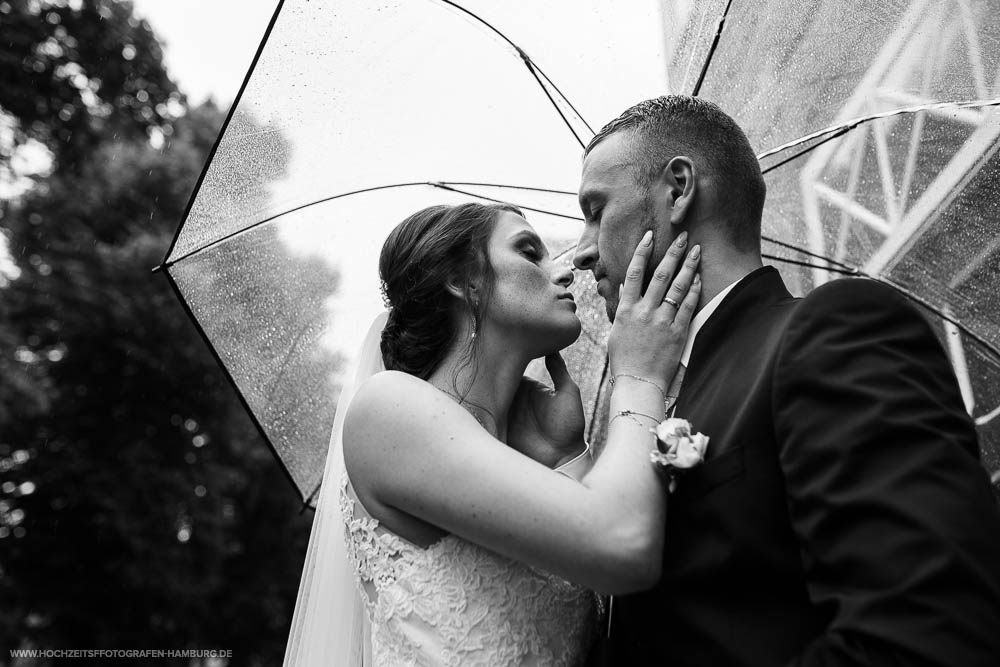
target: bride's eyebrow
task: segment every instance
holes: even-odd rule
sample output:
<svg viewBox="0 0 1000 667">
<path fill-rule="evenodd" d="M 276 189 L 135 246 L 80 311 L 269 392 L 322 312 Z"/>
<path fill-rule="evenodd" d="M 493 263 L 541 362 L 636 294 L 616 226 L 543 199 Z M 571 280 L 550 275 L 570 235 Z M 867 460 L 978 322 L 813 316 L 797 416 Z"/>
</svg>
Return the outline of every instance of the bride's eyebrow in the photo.
<svg viewBox="0 0 1000 667">
<path fill-rule="evenodd" d="M 537 234 L 533 231 L 524 229 L 525 230 L 520 230 L 511 236 L 511 241 L 515 244 L 519 242 L 527 240 L 540 247 L 540 248 L 544 248 L 545 244 Z"/>
</svg>

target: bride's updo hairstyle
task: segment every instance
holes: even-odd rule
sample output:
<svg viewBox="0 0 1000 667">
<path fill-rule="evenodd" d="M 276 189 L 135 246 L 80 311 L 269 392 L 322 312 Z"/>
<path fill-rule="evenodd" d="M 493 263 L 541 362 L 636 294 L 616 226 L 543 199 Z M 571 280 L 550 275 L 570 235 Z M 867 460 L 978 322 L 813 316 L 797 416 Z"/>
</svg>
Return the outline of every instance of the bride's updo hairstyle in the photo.
<svg viewBox="0 0 1000 667">
<path fill-rule="evenodd" d="M 453 206 L 438 205 L 426 208 L 408 217 L 393 230 L 383 245 L 379 262 L 379 271 L 389 316 L 381 337 L 381 350 L 385 369 L 402 371 L 427 381 L 455 342 L 458 332 L 457 323 L 461 317 L 468 317 L 476 331 L 480 328 L 493 291 L 495 276 L 488 254 L 488 244 L 498 215 L 505 211 L 523 215 L 518 208 L 504 204 L 467 203 Z M 472 360 L 476 342 L 473 338 L 465 351 L 466 360 Z M 449 285 L 462 289 L 463 297 L 459 299 L 448 290 Z"/>
</svg>

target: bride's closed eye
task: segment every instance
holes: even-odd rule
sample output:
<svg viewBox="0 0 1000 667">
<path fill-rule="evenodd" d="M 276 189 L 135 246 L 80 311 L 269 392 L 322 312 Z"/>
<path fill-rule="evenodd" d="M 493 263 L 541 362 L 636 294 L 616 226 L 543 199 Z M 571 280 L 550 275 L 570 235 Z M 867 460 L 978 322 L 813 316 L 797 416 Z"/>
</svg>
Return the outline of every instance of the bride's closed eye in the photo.
<svg viewBox="0 0 1000 667">
<path fill-rule="evenodd" d="M 536 246 L 530 243 L 525 243 L 520 249 L 521 252 L 525 257 L 534 262 L 538 262 L 544 257 L 544 253 Z"/>
</svg>

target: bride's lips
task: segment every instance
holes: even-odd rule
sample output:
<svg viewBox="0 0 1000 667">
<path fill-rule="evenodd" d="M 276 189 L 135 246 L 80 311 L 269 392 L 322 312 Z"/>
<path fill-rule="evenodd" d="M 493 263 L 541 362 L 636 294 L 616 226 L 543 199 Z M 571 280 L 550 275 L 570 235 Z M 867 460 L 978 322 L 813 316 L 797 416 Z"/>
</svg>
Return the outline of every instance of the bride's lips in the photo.
<svg viewBox="0 0 1000 667">
<path fill-rule="evenodd" d="M 567 292 L 562 294 L 557 297 L 557 300 L 562 300 L 569 301 L 573 306 L 575 311 L 576 307 L 575 300 L 574 296 L 571 293 Z"/>
</svg>

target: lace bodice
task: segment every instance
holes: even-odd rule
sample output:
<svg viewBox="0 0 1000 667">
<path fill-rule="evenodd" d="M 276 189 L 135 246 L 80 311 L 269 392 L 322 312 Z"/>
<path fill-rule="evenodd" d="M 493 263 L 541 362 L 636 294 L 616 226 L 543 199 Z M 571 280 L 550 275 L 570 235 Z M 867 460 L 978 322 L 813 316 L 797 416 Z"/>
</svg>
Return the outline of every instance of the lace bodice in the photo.
<svg viewBox="0 0 1000 667">
<path fill-rule="evenodd" d="M 545 667 L 569 667 L 583 663 L 597 628 L 597 596 L 590 591 L 497 554 L 451 534 L 424 549 L 383 528 L 356 499 L 345 475 L 341 488 L 341 507 L 346 526 L 347 548 L 371 622 L 373 667 L 499 667 L 504 666 Z"/>
</svg>

